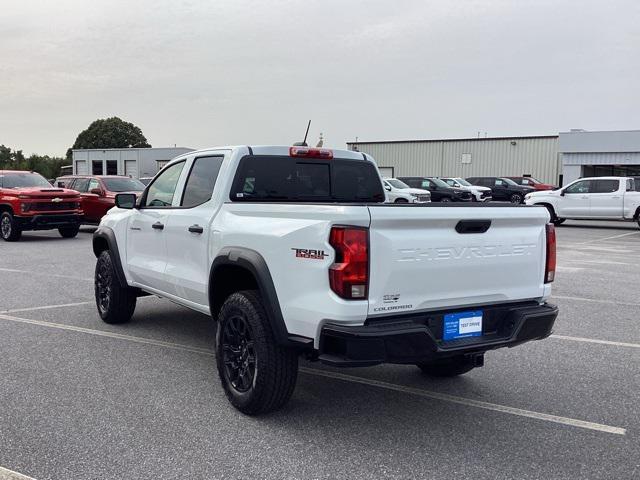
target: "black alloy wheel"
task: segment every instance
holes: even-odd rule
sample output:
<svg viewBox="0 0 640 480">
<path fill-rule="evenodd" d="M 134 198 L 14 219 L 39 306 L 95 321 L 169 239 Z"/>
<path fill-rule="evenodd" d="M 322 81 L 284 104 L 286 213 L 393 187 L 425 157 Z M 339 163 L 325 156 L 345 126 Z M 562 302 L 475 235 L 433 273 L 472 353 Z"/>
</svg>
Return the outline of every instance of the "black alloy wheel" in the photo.
<svg viewBox="0 0 640 480">
<path fill-rule="evenodd" d="M 95 293 L 97 306 L 101 316 L 106 315 L 109 310 L 112 293 L 112 285 L 113 279 L 112 274 L 112 270 L 109 263 L 105 262 L 98 262 L 95 275 Z"/>
<path fill-rule="evenodd" d="M 523 199 L 523 197 L 521 194 L 517 193 L 513 193 L 510 197 L 510 199 L 509 199 L 512 204 L 521 204 Z"/>
<path fill-rule="evenodd" d="M 256 371 L 256 353 L 251 328 L 244 315 L 238 313 L 225 321 L 223 328 L 221 341 L 222 345 L 222 355 L 224 367 L 224 371 L 226 379 L 235 390 L 241 393 L 249 391 L 253 385 Z"/>
</svg>

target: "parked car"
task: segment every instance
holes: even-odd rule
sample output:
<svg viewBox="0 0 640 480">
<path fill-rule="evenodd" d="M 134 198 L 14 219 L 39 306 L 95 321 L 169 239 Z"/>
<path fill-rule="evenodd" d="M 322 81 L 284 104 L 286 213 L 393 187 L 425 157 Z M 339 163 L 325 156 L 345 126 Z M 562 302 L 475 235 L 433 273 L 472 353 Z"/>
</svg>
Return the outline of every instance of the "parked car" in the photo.
<svg viewBox="0 0 640 480">
<path fill-rule="evenodd" d="M 428 375 L 455 376 L 483 365 L 485 351 L 549 337 L 558 312 L 557 307 L 547 304 L 555 271 L 555 233 L 545 210 L 538 208 L 470 208 L 470 203 L 456 208 L 389 208 L 378 170 L 372 157 L 358 152 L 305 147 L 239 146 L 203 150 L 174 158 L 155 178 L 138 201 L 135 194 L 121 193 L 93 236 L 93 250 L 97 258 L 95 273 L 95 298 L 99 315 L 107 324 L 130 321 L 139 295 L 155 294 L 217 319 L 215 352 L 220 381 L 228 399 L 239 411 L 253 415 L 275 410 L 287 402 L 295 388 L 299 356 L 337 367 L 368 366 L 383 363 L 415 364 Z"/>
<path fill-rule="evenodd" d="M 547 208 L 554 224 L 560 224 L 566 219 L 597 219 L 637 221 L 640 227 L 640 191 L 637 191 L 634 179 L 630 177 L 594 177 L 577 180 L 558 190 L 533 192 L 527 195 L 524 201 L 529 205 L 540 205 Z"/>
<path fill-rule="evenodd" d="M 421 188 L 427 190 L 431 193 L 431 200 L 435 202 L 472 201 L 473 197 L 469 191 L 463 189 L 451 187 L 441 179 L 433 177 L 401 177 L 397 178 L 413 188 Z"/>
<path fill-rule="evenodd" d="M 536 190 L 534 188 L 517 184 L 512 180 L 502 177 L 471 177 L 466 179 L 470 184 L 491 188 L 492 192 L 493 200 L 502 201 L 508 201 L 514 204 L 520 204 L 524 202 L 524 196 Z"/>
<path fill-rule="evenodd" d="M 138 180 L 125 176 L 79 176 L 67 176 L 56 178 L 56 185 L 64 184 L 80 193 L 82 201 L 82 207 L 84 214 L 83 223 L 90 224 L 98 224 L 107 211 L 115 205 L 115 194 L 123 192 L 131 192 L 139 194 L 145 189 L 145 185 Z"/>
<path fill-rule="evenodd" d="M 551 184 L 544 183 L 532 177 L 504 177 L 512 180 L 516 183 L 520 185 L 528 186 L 532 187 L 536 190 L 552 190 L 558 188 Z"/>
<path fill-rule="evenodd" d="M 474 185 L 473 185 L 462 178 L 455 177 L 453 178 L 442 178 L 449 186 L 469 191 L 473 195 L 472 200 L 480 202 L 492 201 L 492 191 L 490 188 Z"/>
<path fill-rule="evenodd" d="M 57 229 L 62 237 L 69 238 L 74 237 L 78 234 L 82 213 L 79 193 L 70 189 L 55 188 L 43 177 L 37 173 L 26 171 L 0 170 L 0 235 L 4 241 L 16 241 L 20 239 L 23 231 Z"/>
<path fill-rule="evenodd" d="M 431 195 L 429 191 L 410 187 L 398 179 L 390 178 L 382 180 L 386 191 L 389 202 L 396 203 L 426 203 L 431 201 Z"/>
</svg>

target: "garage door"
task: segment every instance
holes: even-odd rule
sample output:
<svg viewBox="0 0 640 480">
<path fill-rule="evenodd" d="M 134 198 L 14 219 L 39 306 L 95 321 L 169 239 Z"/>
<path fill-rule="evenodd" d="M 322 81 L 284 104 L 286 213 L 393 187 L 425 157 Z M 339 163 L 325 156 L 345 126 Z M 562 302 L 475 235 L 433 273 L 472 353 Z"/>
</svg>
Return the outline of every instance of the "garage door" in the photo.
<svg viewBox="0 0 640 480">
<path fill-rule="evenodd" d="M 124 164 L 125 170 L 124 174 L 133 178 L 138 178 L 137 160 L 125 160 Z"/>
<path fill-rule="evenodd" d="M 380 173 L 380 175 L 384 178 L 393 178 L 394 176 L 394 167 L 389 167 L 379 166 L 378 169 Z"/>
<path fill-rule="evenodd" d="M 78 175 L 86 175 L 88 174 L 87 163 L 86 161 L 76 161 L 75 164 L 75 174 Z"/>
</svg>

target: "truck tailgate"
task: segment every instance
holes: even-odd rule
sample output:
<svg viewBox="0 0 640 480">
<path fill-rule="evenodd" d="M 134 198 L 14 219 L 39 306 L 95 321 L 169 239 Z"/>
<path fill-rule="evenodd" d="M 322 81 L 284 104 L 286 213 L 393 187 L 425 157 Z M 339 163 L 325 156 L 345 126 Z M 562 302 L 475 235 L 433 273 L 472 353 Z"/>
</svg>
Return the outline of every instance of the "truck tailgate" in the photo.
<svg viewBox="0 0 640 480">
<path fill-rule="evenodd" d="M 473 206 L 370 206 L 370 263 L 369 316 L 416 312 L 425 310 L 482 305 L 541 298 L 545 293 L 544 278 L 546 247 L 545 224 L 550 220 L 546 209 L 533 207 Z"/>
</svg>

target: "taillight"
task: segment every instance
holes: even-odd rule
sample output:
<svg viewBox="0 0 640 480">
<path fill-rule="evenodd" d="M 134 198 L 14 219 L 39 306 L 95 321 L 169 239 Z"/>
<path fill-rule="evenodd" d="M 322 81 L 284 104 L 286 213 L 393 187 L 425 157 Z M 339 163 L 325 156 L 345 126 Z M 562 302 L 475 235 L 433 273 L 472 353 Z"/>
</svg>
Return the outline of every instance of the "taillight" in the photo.
<svg viewBox="0 0 640 480">
<path fill-rule="evenodd" d="M 333 159 L 333 151 L 329 149 L 315 148 L 305 147 L 293 146 L 289 148 L 289 153 L 291 157 L 315 158 L 328 159 Z"/>
<path fill-rule="evenodd" d="M 369 255 L 368 240 L 368 229 L 359 227 L 332 227 L 330 234 L 329 242 L 335 251 L 335 261 L 329 268 L 330 288 L 339 296 L 346 299 L 366 299 L 368 294 Z"/>
<path fill-rule="evenodd" d="M 556 239 L 555 226 L 551 223 L 546 225 L 546 250 L 545 283 L 549 283 L 553 282 L 555 277 L 556 263 Z"/>
</svg>

